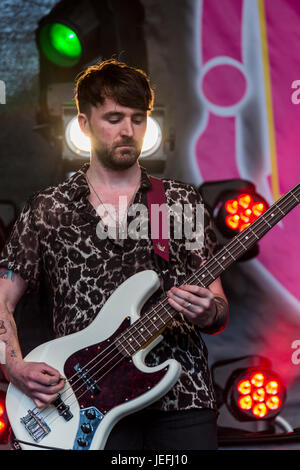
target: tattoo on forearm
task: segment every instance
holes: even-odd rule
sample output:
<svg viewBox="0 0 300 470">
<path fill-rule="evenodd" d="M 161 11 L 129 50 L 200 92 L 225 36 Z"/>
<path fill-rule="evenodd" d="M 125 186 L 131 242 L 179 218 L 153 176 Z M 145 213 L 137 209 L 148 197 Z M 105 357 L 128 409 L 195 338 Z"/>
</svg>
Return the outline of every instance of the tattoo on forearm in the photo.
<svg viewBox="0 0 300 470">
<path fill-rule="evenodd" d="M 7 331 L 7 329 L 6 328 L 3 320 L 0 320 L 0 335 L 2 335 L 6 333 Z"/>
<path fill-rule="evenodd" d="M 12 349 L 10 352 L 10 357 L 12 357 L 16 358 L 17 356 L 17 355 L 16 351 Z"/>
<path fill-rule="evenodd" d="M 212 323 L 210 327 L 203 329 L 204 332 L 213 333 L 213 334 L 217 333 L 223 329 L 226 322 L 228 311 L 228 306 L 226 301 L 221 297 L 216 296 L 218 297 L 214 297 L 214 299 L 216 307 L 216 311 L 215 316 Z"/>
<path fill-rule="evenodd" d="M 12 271 L 6 268 L 0 268 L 0 278 L 4 279 L 8 279 L 14 281 L 15 275 L 16 274 Z"/>
<path fill-rule="evenodd" d="M 224 310 L 226 313 L 228 309 L 228 306 L 225 300 L 221 297 L 216 297 L 214 298 L 217 308 L 218 312 Z"/>
</svg>

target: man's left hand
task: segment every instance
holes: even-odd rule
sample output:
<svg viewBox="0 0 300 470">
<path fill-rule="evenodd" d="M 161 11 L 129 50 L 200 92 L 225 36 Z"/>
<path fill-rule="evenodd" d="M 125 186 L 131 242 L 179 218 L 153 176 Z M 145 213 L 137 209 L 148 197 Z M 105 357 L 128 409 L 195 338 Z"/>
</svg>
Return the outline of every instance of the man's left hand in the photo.
<svg viewBox="0 0 300 470">
<path fill-rule="evenodd" d="M 214 294 L 209 289 L 195 285 L 184 285 L 179 288 L 173 287 L 168 291 L 169 301 L 170 305 L 176 310 L 184 315 L 188 320 L 202 328 L 207 328 L 212 325 L 217 313 L 217 307 L 214 298 Z"/>
</svg>

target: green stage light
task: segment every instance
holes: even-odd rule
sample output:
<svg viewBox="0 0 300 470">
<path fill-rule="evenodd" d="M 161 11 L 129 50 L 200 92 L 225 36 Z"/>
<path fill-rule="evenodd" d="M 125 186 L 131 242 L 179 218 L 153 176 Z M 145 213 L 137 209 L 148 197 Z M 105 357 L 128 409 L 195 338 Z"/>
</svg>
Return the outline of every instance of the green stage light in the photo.
<svg viewBox="0 0 300 470">
<path fill-rule="evenodd" d="M 78 63 L 82 54 L 82 47 L 79 39 L 74 30 L 61 23 L 51 23 L 46 25 L 41 29 L 40 36 L 40 47 L 47 57 L 50 60 L 57 65 L 64 67 L 72 67 Z"/>
</svg>

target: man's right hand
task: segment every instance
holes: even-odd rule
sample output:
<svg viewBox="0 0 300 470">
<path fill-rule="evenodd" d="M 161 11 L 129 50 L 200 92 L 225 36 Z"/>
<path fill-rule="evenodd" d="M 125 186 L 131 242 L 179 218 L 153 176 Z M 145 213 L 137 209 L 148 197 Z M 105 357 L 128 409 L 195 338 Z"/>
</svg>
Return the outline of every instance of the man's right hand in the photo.
<svg viewBox="0 0 300 470">
<path fill-rule="evenodd" d="M 59 371 L 44 363 L 34 362 L 27 362 L 23 360 L 15 360 L 9 367 L 5 366 L 5 373 L 9 381 L 25 394 L 32 399 L 38 408 L 44 408 L 54 401 L 60 391 L 64 388 L 65 380 L 61 375 Z"/>
</svg>

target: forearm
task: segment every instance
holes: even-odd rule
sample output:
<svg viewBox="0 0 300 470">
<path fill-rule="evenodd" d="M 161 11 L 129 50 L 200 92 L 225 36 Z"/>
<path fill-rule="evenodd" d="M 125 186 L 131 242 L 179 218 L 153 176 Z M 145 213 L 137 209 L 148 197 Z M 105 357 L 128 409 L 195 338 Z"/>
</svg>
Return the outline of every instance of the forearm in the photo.
<svg viewBox="0 0 300 470">
<path fill-rule="evenodd" d="M 215 314 L 209 326 L 201 329 L 202 332 L 206 334 L 217 334 L 224 330 L 228 322 L 229 310 L 228 303 L 223 297 L 215 295 L 214 300 L 216 310 Z"/>
<path fill-rule="evenodd" d="M 0 330 L 1 352 L 2 350 L 1 359 L 3 369 L 7 375 L 9 375 L 9 371 L 14 368 L 15 364 L 21 360 L 22 360 L 22 355 L 17 333 L 17 330 L 13 315 L 14 309 L 13 307 L 2 301 L 0 304 Z"/>
</svg>

